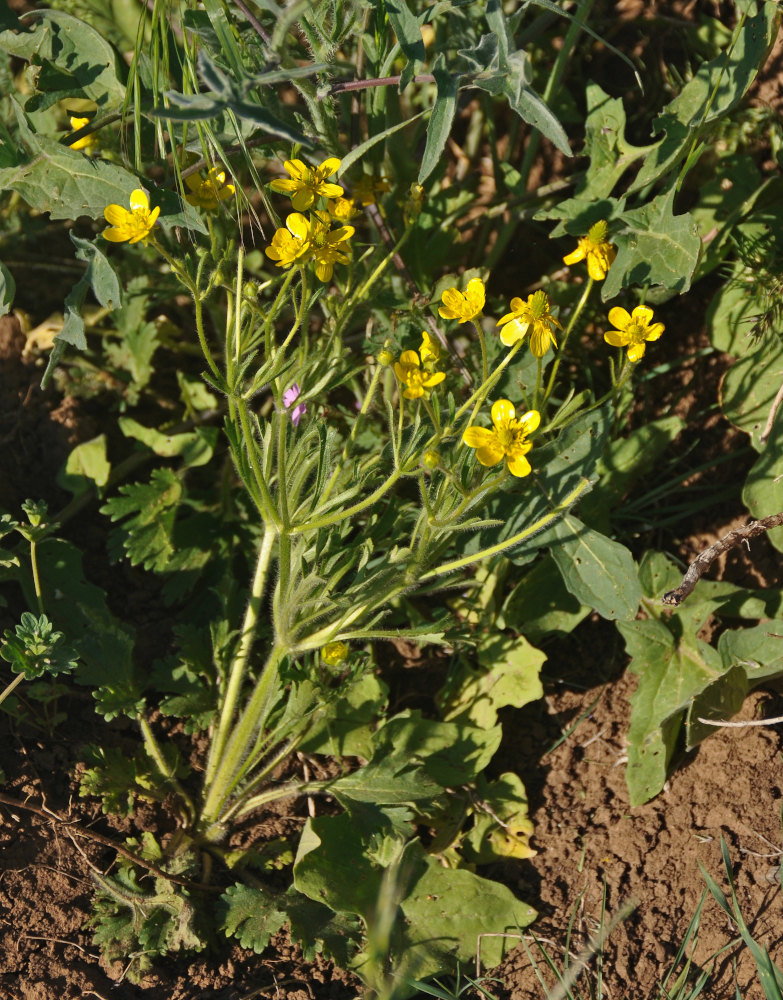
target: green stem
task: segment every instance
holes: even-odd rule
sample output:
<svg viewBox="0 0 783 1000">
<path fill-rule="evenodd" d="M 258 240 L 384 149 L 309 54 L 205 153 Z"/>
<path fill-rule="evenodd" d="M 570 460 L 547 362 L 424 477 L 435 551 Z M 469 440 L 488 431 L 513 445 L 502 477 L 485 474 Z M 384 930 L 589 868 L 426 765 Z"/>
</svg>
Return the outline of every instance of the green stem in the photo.
<svg viewBox="0 0 783 1000">
<path fill-rule="evenodd" d="M 472 325 L 476 331 L 478 336 L 481 351 L 482 361 L 482 383 L 486 382 L 488 378 L 488 362 L 485 336 L 482 328 L 480 322 L 473 321 Z"/>
<path fill-rule="evenodd" d="M 582 494 L 588 491 L 592 485 L 588 479 L 582 478 L 576 488 L 569 493 L 567 497 L 547 514 L 540 518 L 532 525 L 513 536 L 494 545 L 470 555 L 451 561 L 431 570 L 419 577 L 419 582 L 423 582 L 461 569 L 499 554 L 519 544 L 547 527 L 574 504 Z"/>
<path fill-rule="evenodd" d="M 20 673 L 6 686 L 0 694 L 0 705 L 4 701 L 25 678 L 25 673 Z"/>
<path fill-rule="evenodd" d="M 260 512 L 266 523 L 270 522 L 280 529 L 281 523 L 261 468 L 258 461 L 257 444 L 249 419 L 247 402 L 239 397 L 236 401 L 242 429 L 246 444 L 251 467 L 263 502 L 263 508 Z"/>
<path fill-rule="evenodd" d="M 571 317 L 564 333 L 560 348 L 554 360 L 544 397 L 540 409 L 544 409 L 552 393 L 557 373 L 569 338 L 578 318 L 587 302 L 595 280 L 589 277 L 579 301 Z"/>
<path fill-rule="evenodd" d="M 306 531 L 316 530 L 349 519 L 381 499 L 403 474 L 401 469 L 395 469 L 385 482 L 366 498 L 351 507 L 337 511 L 333 514 L 317 517 L 299 525 L 291 525 L 290 535 L 300 534 Z"/>
<path fill-rule="evenodd" d="M 31 564 L 34 586 L 39 613 L 39 615 L 44 615 L 44 606 L 38 568 L 37 555 L 37 550 L 36 541 L 30 540 L 30 552 Z"/>
<path fill-rule="evenodd" d="M 195 816 L 195 810 L 192 800 L 177 779 L 166 760 L 147 719 L 142 713 L 136 717 L 142 733 L 146 752 L 155 763 L 158 769 L 178 795 L 186 809 L 189 821 L 192 821 Z"/>
<path fill-rule="evenodd" d="M 238 648 L 234 657 L 225 691 L 219 720 L 212 739 L 205 774 L 205 784 L 209 784 L 213 777 L 218 763 L 223 753 L 239 698 L 253 644 L 273 550 L 276 532 L 268 523 L 265 528 L 258 554 L 255 572 L 251 588 L 251 592 L 240 635 Z"/>
<path fill-rule="evenodd" d="M 269 698 L 278 675 L 278 668 L 287 651 L 276 644 L 272 649 L 260 675 L 252 695 L 230 736 L 216 765 L 210 783 L 205 783 L 203 805 L 200 819 L 202 827 L 208 832 L 213 825 L 219 821 L 224 807 L 233 792 L 242 771 L 242 766 L 254 741 L 257 730 L 262 725 Z"/>
<path fill-rule="evenodd" d="M 523 341 L 519 340 L 511 349 L 492 374 L 479 386 L 462 406 L 455 412 L 454 423 L 455 425 L 463 413 L 472 406 L 475 401 L 482 402 L 486 397 L 489 391 L 496 383 L 499 379 L 503 371 L 522 347 Z"/>
</svg>

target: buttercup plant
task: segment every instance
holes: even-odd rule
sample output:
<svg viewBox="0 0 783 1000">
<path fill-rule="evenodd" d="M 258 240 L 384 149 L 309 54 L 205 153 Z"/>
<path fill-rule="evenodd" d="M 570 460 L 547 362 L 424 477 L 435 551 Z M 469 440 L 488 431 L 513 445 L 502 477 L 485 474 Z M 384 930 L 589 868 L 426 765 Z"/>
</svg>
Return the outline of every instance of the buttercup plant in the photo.
<svg viewBox="0 0 783 1000">
<path fill-rule="evenodd" d="M 442 174 L 460 91 L 482 91 L 475 118 L 488 131 L 498 101 L 522 118 L 535 105 L 535 125 L 567 156 L 570 141 L 547 104 L 581 29 L 565 36 L 546 95 L 537 95 L 512 37 L 522 21 L 493 4 L 475 7 L 475 19 L 437 7 L 350 9 L 344 21 L 315 4 L 248 13 L 214 2 L 182 5 L 175 32 L 157 2 L 148 15 L 159 53 L 177 52 L 177 73 L 135 59 L 128 79 L 97 83 L 106 62 L 73 79 L 108 108 L 93 124 L 105 129 L 133 109 L 132 150 L 123 165 L 85 160 L 85 145 L 31 151 L 25 171 L 48 157 L 68 177 L 90 166 L 96 185 L 65 206 L 30 181 L 36 211 L 108 222 L 94 242 L 72 237 L 86 271 L 68 303 L 50 364 L 56 369 L 66 344 L 82 352 L 78 314 L 90 287 L 106 314 L 121 315 L 104 355 L 124 358 L 127 384 L 148 386 L 156 347 L 172 352 L 181 400 L 146 398 L 167 415 L 181 406 L 184 421 L 151 428 L 124 411 L 117 426 L 136 451 L 109 472 L 105 440 L 76 454 L 63 480 L 78 489 L 67 515 L 100 492 L 116 552 L 162 576 L 166 597 L 181 615 L 168 653 L 140 678 L 134 668 L 129 637 L 104 606 L 91 615 L 67 590 L 6 644 L 59 642 L 58 601 L 104 643 L 76 643 L 100 712 L 138 723 L 144 759 L 122 793 L 108 756 L 97 753 L 81 787 L 109 808 L 143 794 L 173 811 L 178 829 L 164 844 L 145 845 L 160 863 L 154 892 L 140 885 L 133 861 L 101 880 L 96 933 L 109 955 L 138 954 L 138 973 L 153 956 L 206 944 L 196 916 L 201 893 L 222 890 L 214 921 L 224 933 L 261 950 L 285 922 L 307 948 L 322 947 L 369 978 L 361 931 L 373 925 L 382 893 L 395 902 L 386 959 L 412 978 L 440 971 L 445 949 L 464 960 L 475 952 L 476 927 L 456 935 L 437 901 L 447 889 L 474 901 L 480 934 L 524 927 L 534 916 L 511 892 L 476 875 L 476 865 L 532 853 L 524 787 L 514 774 L 490 782 L 483 773 L 500 739 L 501 694 L 488 696 L 465 649 L 507 639 L 525 660 L 526 688 L 510 704 L 541 696 L 537 675 L 544 657 L 525 641 L 526 617 L 491 619 L 491 582 L 518 562 L 547 563 L 578 606 L 632 620 L 641 594 L 630 551 L 576 516 L 576 504 L 610 475 L 600 464 L 625 411 L 627 383 L 665 329 L 631 290 L 633 270 L 648 263 L 629 235 L 652 225 L 646 209 L 585 183 L 572 200 L 532 193 L 543 216 L 565 223 L 577 246 L 564 257 L 569 277 L 501 289 L 498 262 L 517 216 L 498 225 L 491 251 L 472 270 L 454 224 L 494 227 L 493 213 L 477 224 L 468 211 L 473 194 Z M 370 663 L 374 643 L 399 638 L 449 647 L 459 662 L 435 719 L 407 709 L 390 716 L 384 687 Z M 257 846 L 239 847 L 238 825 L 286 797 L 313 802 L 300 836 L 285 843 L 290 888 L 273 894 Z M 567 353 L 597 291 L 615 304 L 576 366 Z M 180 717 L 186 736 L 202 731 L 203 766 L 190 773 L 170 740 L 169 717 Z M 539 132 L 532 128 L 518 168 L 503 159 L 505 188 L 524 201 Z M 681 285 L 664 285 L 675 269 L 651 273 L 644 286 L 686 291 L 702 250 L 686 233 Z M 421 76 L 422 33 L 438 39 L 458 26 L 460 43 Z M 182 290 L 193 303 L 185 321 L 160 331 L 148 318 L 165 296 L 183 313 Z M 295 751 L 334 759 L 333 777 L 317 779 L 298 765 Z M 63 593 L 55 568 L 74 556 L 63 539 L 52 539 L 51 595 Z M 31 45 L 74 26 L 52 15 L 23 38 Z M 438 591 L 463 590 L 473 615 L 455 621 Z M 589 90 L 590 136 L 603 136 L 605 95 Z M 347 858 L 357 871 L 361 898 L 337 874 Z M 33 106 L 18 113 L 26 143 L 38 127 Z M 625 352 L 578 379 L 592 358 L 606 358 L 606 343 Z M 645 155 L 626 143 L 619 175 Z M 662 199 L 663 171 L 638 187 Z M 665 201 L 654 215 L 673 227 L 679 217 Z M 354 54 L 363 71 L 348 81 L 344 67 Z M 418 163 L 403 128 L 425 145 Z M 695 156 L 698 126 L 683 122 Z M 151 126 L 156 137 L 155 155 L 142 149 Z M 503 956 L 500 935 L 487 960 Z M 587 148 L 592 167 L 606 151 Z"/>
</svg>

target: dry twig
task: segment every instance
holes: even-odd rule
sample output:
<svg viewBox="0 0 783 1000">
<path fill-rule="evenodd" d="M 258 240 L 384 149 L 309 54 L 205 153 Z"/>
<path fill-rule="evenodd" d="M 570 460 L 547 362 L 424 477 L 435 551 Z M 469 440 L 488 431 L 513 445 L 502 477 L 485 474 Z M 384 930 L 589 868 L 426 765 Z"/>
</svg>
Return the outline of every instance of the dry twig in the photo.
<svg viewBox="0 0 783 1000">
<path fill-rule="evenodd" d="M 744 526 L 734 529 L 700 553 L 690 564 L 679 586 L 663 595 L 662 604 L 677 606 L 690 595 L 699 579 L 717 557 L 731 548 L 749 539 L 760 535 L 773 528 L 783 525 L 783 512 L 757 520 Z"/>
</svg>

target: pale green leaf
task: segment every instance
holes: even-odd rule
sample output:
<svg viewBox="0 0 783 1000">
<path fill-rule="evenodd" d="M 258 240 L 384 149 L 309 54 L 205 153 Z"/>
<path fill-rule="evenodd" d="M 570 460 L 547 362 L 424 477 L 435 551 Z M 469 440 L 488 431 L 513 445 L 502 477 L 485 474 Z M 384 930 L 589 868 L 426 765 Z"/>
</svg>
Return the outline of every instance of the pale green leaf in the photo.
<svg viewBox="0 0 783 1000">
<path fill-rule="evenodd" d="M 720 391 L 720 402 L 723 413 L 729 421 L 750 435 L 751 444 L 758 451 L 762 451 L 763 447 L 760 437 L 765 428 L 776 395 L 783 381 L 783 342 L 778 338 L 773 338 L 768 342 L 763 342 L 751 350 L 743 353 L 742 357 L 734 363 L 724 377 Z M 783 411 L 779 410 L 773 425 L 778 427 L 783 419 Z M 765 513 L 777 512 L 769 510 Z"/>
<path fill-rule="evenodd" d="M 187 467 L 197 467 L 205 464 L 211 459 L 217 439 L 217 430 L 213 428 L 198 428 L 194 431 L 171 435 L 161 432 L 154 428 L 147 427 L 128 417 L 119 417 L 118 422 L 121 431 L 127 437 L 140 441 L 161 457 L 181 457 Z"/>
<path fill-rule="evenodd" d="M 6 315 L 10 310 L 12 306 L 15 293 L 15 282 L 10 272 L 4 264 L 0 261 L 0 316 Z"/>
<path fill-rule="evenodd" d="M 427 129 L 427 137 L 418 177 L 418 183 L 422 184 L 437 166 L 440 161 L 453 124 L 457 103 L 457 78 L 446 70 L 442 54 L 438 54 L 432 68 L 437 86 L 437 93 L 434 106 Z"/>
<path fill-rule="evenodd" d="M 57 476 L 57 484 L 77 496 L 93 486 L 102 487 L 108 482 L 111 466 L 106 457 L 106 435 L 102 434 L 75 447 L 70 453 L 63 468 Z"/>
</svg>

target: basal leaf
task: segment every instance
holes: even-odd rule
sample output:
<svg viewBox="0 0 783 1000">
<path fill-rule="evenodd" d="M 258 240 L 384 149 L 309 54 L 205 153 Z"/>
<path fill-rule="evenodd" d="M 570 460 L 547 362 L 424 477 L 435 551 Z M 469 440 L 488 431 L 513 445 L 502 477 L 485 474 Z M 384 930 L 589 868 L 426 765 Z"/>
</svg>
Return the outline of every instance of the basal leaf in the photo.
<svg viewBox="0 0 783 1000">
<path fill-rule="evenodd" d="M 740 666 L 744 670 L 749 688 L 783 675 L 783 641 L 780 637 L 783 633 L 783 618 L 773 618 L 762 624 L 723 632 L 718 642 L 718 650 L 726 667 Z"/>
<path fill-rule="evenodd" d="M 580 603 L 565 586 L 562 576 L 550 552 L 535 563 L 510 594 L 502 610 L 502 623 L 498 622 L 499 627 L 512 628 L 532 642 L 538 641 L 546 635 L 570 633 L 590 612 L 590 608 Z"/>
<path fill-rule="evenodd" d="M 675 611 L 669 620 L 648 620 L 617 623 L 631 658 L 630 670 L 639 676 L 639 685 L 631 699 L 632 715 L 628 735 L 628 761 L 626 776 L 631 805 L 639 805 L 654 797 L 662 789 L 684 715 L 694 699 L 721 678 L 725 671 L 720 655 L 686 627 Z"/>
<path fill-rule="evenodd" d="M 761 305 L 752 293 L 756 284 L 755 276 L 750 269 L 737 268 L 730 279 L 722 284 L 711 300 L 707 310 L 706 319 L 711 343 L 716 349 L 740 357 L 754 350 L 749 338 L 754 320 L 761 310 Z"/>
<path fill-rule="evenodd" d="M 760 437 L 765 428 L 775 397 L 783 381 L 783 344 L 777 336 L 761 343 L 751 350 L 744 352 L 742 357 L 734 363 L 724 377 L 720 390 L 720 404 L 723 413 L 729 421 L 750 435 L 751 444 L 758 452 L 764 449 Z M 779 424 L 783 418 L 783 413 L 779 410 L 774 424 Z M 766 513 L 777 512 L 770 510 Z"/>
<path fill-rule="evenodd" d="M 100 510 L 114 521 L 127 518 L 126 522 L 115 533 L 115 537 L 125 551 L 132 565 L 142 564 L 145 568 L 160 571 L 166 568 L 175 551 L 172 536 L 177 509 L 182 493 L 182 484 L 170 469 L 155 469 L 149 483 L 136 483 L 120 487 L 118 496 L 111 498 Z"/>
<path fill-rule="evenodd" d="M 514 772 L 507 772 L 491 783 L 482 774 L 477 781 L 474 825 L 467 838 L 471 851 L 471 859 L 480 864 L 486 864 L 509 858 L 526 859 L 538 853 L 530 846 L 530 838 L 534 832 L 534 825 L 528 814 L 528 800 L 525 788 L 520 778 Z"/>
<path fill-rule="evenodd" d="M 463 720 L 486 730 L 497 723 L 498 709 L 512 705 L 518 708 L 544 696 L 539 676 L 547 655 L 534 647 L 523 637 L 511 638 L 501 634 L 482 642 L 478 649 L 479 670 L 463 661 L 438 699 L 445 721 Z"/>
<path fill-rule="evenodd" d="M 566 513 L 551 529 L 556 541 L 552 544 L 551 553 L 568 589 L 580 603 L 592 608 L 605 618 L 627 620 L 635 616 L 642 594 L 633 558 L 626 547 L 602 534 L 587 527 L 575 516 Z"/>
<path fill-rule="evenodd" d="M 271 937 L 281 929 L 288 920 L 286 912 L 278 908 L 279 900 L 273 897 L 264 889 L 237 883 L 227 889 L 220 897 L 219 926 L 228 937 L 235 937 L 243 948 L 248 948 L 258 953 L 263 952 L 267 946 Z"/>
<path fill-rule="evenodd" d="M 91 158 L 50 138 L 38 135 L 33 131 L 22 110 L 15 105 L 23 150 L 27 158 L 16 166 L 0 169 L 0 186 L 6 189 L 17 190 L 33 211 L 49 213 L 52 220 L 74 219 L 84 216 L 94 219 L 101 219 L 106 206 L 113 203 L 127 205 L 132 191 L 139 187 L 138 179 L 123 168 L 96 158 Z"/>
</svg>

